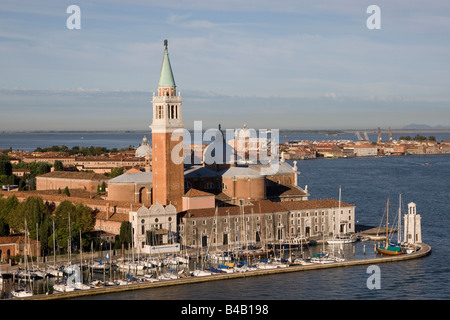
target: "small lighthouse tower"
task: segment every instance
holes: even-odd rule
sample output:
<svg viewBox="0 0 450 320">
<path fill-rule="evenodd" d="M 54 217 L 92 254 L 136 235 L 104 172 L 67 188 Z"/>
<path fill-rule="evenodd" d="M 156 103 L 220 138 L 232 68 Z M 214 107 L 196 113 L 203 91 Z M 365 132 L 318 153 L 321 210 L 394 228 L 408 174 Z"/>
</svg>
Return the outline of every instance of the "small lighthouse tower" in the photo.
<svg viewBox="0 0 450 320">
<path fill-rule="evenodd" d="M 416 213 L 416 204 L 412 202 L 408 204 L 408 213 L 404 215 L 404 240 L 407 244 L 411 244 L 422 243 L 421 228 L 421 216 Z"/>
</svg>

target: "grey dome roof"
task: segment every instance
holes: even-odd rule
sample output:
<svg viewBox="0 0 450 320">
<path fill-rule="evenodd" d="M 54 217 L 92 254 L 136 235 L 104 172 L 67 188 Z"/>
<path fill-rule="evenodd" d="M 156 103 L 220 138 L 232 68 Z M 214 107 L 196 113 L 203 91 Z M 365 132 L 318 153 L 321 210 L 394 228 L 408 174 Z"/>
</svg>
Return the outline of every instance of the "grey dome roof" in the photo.
<svg viewBox="0 0 450 320">
<path fill-rule="evenodd" d="M 149 156 L 150 158 L 152 154 L 152 150 L 150 145 L 146 136 L 144 135 L 141 146 L 136 149 L 135 157 L 144 157 Z"/>
</svg>

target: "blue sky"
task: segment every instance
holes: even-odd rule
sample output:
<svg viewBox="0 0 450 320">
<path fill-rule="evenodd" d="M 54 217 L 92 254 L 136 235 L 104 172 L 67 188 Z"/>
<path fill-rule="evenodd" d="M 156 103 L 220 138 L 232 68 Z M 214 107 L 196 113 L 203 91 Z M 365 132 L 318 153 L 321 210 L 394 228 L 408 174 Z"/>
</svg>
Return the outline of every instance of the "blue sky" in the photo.
<svg viewBox="0 0 450 320">
<path fill-rule="evenodd" d="M 216 127 L 220 122 L 224 128 L 241 127 L 245 121 L 249 127 L 287 129 L 400 128 L 411 123 L 450 126 L 450 3 L 446 1 L 363 1 L 359 0 L 327 1 L 262 0 L 193 1 L 100 1 L 2 0 L 0 7 L 0 131 L 47 130 L 148 130 L 152 114 L 151 97 L 157 86 L 163 55 L 163 40 L 169 40 L 169 53 L 177 87 L 183 98 L 183 120 L 187 128 L 192 128 L 195 120 L 203 120 L 203 128 Z M 81 8 L 81 30 L 71 30 L 66 28 L 67 7 L 74 4 Z M 369 15 L 365 10 L 373 3 L 381 8 L 381 30 L 369 30 L 366 25 Z"/>
</svg>

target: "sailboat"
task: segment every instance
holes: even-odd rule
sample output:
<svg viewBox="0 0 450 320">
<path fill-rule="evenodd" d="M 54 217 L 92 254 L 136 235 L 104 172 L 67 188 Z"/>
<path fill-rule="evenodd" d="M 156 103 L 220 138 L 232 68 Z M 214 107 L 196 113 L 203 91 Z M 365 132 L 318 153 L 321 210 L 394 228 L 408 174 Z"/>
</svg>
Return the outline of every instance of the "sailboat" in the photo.
<svg viewBox="0 0 450 320">
<path fill-rule="evenodd" d="M 388 227 L 389 223 L 389 198 L 387 201 L 387 208 L 386 229 L 386 235 L 385 246 L 379 246 L 376 248 L 377 252 L 378 252 L 385 255 L 400 255 L 405 253 L 401 246 L 398 244 L 389 243 L 389 231 Z"/>
<path fill-rule="evenodd" d="M 19 283 L 19 287 L 11 291 L 12 298 L 13 297 L 20 298 L 33 296 L 33 291 L 27 288 L 26 283 L 26 279 L 25 282 L 25 286 L 20 286 L 20 281 Z M 28 274 L 29 281 L 31 287 L 31 279 L 30 274 L 28 268 L 28 259 L 27 255 L 28 247 L 28 243 L 27 236 L 28 232 L 26 218 L 25 220 L 25 239 L 26 237 L 24 254 L 25 253 L 24 257 L 26 274 Z"/>
<path fill-rule="evenodd" d="M 336 234 L 338 235 L 334 235 L 331 239 L 327 239 L 327 243 L 330 244 L 343 244 L 352 243 L 356 242 L 357 238 L 354 234 Z M 338 226 L 340 232 L 340 221 L 341 211 L 340 207 L 341 203 L 341 188 L 339 188 L 339 198 L 338 217 Z"/>
</svg>

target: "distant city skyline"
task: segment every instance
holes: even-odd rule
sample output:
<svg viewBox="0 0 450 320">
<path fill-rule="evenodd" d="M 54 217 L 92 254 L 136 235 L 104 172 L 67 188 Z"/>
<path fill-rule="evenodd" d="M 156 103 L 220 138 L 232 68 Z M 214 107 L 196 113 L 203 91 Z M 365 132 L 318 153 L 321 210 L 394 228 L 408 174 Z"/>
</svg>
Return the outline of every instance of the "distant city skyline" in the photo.
<svg viewBox="0 0 450 320">
<path fill-rule="evenodd" d="M 56 1 L 47 0 L 25 1 L 3 0 L 0 10 L 0 131 L 57 130 L 149 130 L 152 117 L 152 92 L 156 92 L 163 54 L 163 41 L 167 39 L 175 81 L 183 99 L 183 122 L 189 130 L 197 120 L 203 121 L 203 128 L 211 127 L 238 128 L 245 123 L 252 128 L 313 130 L 330 129 L 402 128 L 411 124 L 450 127 L 450 18 L 450 3 L 443 1 L 356 1 L 255 1 L 142 1 Z M 373 3 L 381 9 L 381 30 L 368 30 L 366 23 L 371 14 L 365 11 Z M 80 7 L 81 30 L 69 30 L 65 23 L 70 15 L 65 11 L 72 4 Z"/>
</svg>

